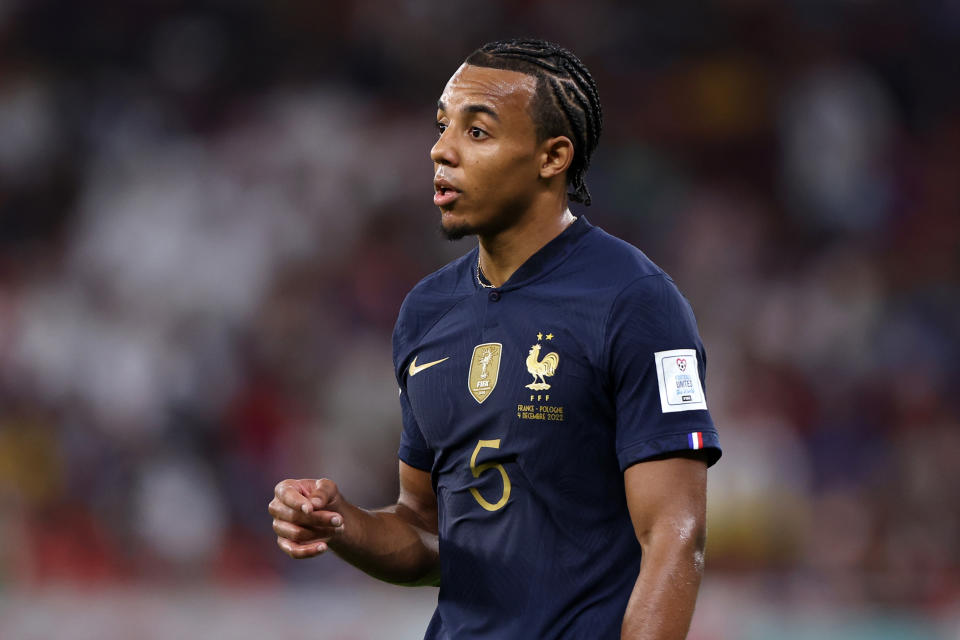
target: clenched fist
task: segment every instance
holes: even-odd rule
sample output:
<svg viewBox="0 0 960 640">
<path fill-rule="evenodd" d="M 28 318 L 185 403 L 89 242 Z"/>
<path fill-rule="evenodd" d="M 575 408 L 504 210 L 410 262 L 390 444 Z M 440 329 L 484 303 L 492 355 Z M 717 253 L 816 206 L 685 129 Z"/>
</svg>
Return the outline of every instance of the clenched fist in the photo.
<svg viewBox="0 0 960 640">
<path fill-rule="evenodd" d="M 273 529 L 277 535 L 277 545 L 292 558 L 300 559 L 313 557 L 327 551 L 330 541 L 342 533 L 344 526 L 344 517 L 340 510 L 344 502 L 335 483 L 327 479 L 286 479 L 276 484 L 274 497 L 268 505 L 268 511 L 273 517 Z"/>
</svg>

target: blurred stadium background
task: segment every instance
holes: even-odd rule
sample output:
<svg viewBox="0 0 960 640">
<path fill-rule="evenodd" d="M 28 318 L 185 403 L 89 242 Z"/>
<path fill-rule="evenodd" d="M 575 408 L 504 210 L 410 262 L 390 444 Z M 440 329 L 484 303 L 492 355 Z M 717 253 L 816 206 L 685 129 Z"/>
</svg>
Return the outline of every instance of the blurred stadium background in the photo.
<svg viewBox="0 0 960 640">
<path fill-rule="evenodd" d="M 471 246 L 440 240 L 430 184 L 434 101 L 461 58 L 488 39 L 531 34 L 561 42 L 582 56 L 599 82 L 607 126 L 590 175 L 592 222 L 635 243 L 672 274 L 694 306 L 709 355 L 708 396 L 726 454 L 710 474 L 708 569 L 690 639 L 960 639 L 960 290 L 960 3 L 820 0 L 672 2 L 320 2 L 233 0 L 73 1 L 1 0 L 0 5 L 0 637 L 4 640 L 167 638 L 420 638 L 437 592 L 381 586 L 331 557 L 298 564 L 276 550 L 266 509 L 274 483 L 284 477 L 332 476 L 355 503 L 376 507 L 395 498 L 399 415 L 388 340 L 402 296 L 418 279 Z"/>
</svg>

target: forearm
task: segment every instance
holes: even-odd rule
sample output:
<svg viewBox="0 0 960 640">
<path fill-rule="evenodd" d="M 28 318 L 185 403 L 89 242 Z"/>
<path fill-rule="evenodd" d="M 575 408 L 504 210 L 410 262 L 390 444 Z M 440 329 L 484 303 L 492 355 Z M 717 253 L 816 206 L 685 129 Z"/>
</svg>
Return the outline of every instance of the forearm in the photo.
<svg viewBox="0 0 960 640">
<path fill-rule="evenodd" d="M 373 577 L 390 583 L 410 585 L 439 584 L 439 559 L 437 535 L 408 508 L 399 504 L 373 511 L 365 510 L 346 503 L 341 510 L 344 520 L 343 531 L 329 542 L 329 546 L 339 557 Z"/>
<path fill-rule="evenodd" d="M 661 549 L 653 545 L 644 551 L 640 572 L 628 603 L 623 622 L 621 636 L 622 640 L 682 640 L 686 637 L 692 617 L 703 570 L 703 547 L 692 540 L 689 544 L 665 544 Z"/>
</svg>

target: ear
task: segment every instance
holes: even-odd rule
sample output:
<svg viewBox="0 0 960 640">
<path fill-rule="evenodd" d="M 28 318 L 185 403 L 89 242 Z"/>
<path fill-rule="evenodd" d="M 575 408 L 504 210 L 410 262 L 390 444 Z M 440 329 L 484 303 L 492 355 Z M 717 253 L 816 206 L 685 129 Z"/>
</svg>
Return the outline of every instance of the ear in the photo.
<svg viewBox="0 0 960 640">
<path fill-rule="evenodd" d="M 574 155 L 574 146 L 567 136 L 559 136 L 545 140 L 541 145 L 540 165 L 539 174 L 542 179 L 549 179 L 565 173 L 572 162 Z"/>
</svg>

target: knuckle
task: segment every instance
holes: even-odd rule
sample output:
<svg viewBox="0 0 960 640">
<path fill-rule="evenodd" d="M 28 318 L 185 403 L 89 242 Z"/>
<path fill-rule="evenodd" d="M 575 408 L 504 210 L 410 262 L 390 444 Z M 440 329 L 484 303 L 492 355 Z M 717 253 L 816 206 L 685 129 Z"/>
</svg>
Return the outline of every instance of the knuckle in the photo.
<svg viewBox="0 0 960 640">
<path fill-rule="evenodd" d="M 314 537 L 313 533 L 301 528 L 299 528 L 292 532 L 292 539 L 299 543 L 305 542 L 310 540 Z"/>
<path fill-rule="evenodd" d="M 268 513 L 278 519 L 286 519 L 286 511 L 283 505 L 278 502 L 272 502 L 268 507 Z"/>
</svg>

